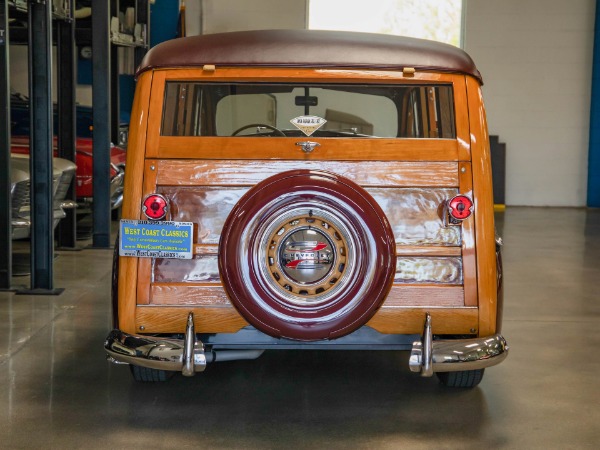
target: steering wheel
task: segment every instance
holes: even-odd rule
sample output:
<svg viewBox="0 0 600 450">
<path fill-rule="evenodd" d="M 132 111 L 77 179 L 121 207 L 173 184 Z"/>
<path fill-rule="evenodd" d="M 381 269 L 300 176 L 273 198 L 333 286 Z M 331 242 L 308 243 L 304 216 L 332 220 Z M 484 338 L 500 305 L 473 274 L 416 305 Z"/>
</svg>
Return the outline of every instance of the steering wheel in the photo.
<svg viewBox="0 0 600 450">
<path fill-rule="evenodd" d="M 287 136 L 279 129 L 273 126 L 266 124 L 257 123 L 255 124 L 250 124 L 243 126 L 240 128 L 234 131 L 231 136 L 235 136 L 239 134 L 241 132 L 247 129 L 252 128 L 266 128 L 273 131 L 274 132 L 278 135 L 283 137 Z"/>
</svg>

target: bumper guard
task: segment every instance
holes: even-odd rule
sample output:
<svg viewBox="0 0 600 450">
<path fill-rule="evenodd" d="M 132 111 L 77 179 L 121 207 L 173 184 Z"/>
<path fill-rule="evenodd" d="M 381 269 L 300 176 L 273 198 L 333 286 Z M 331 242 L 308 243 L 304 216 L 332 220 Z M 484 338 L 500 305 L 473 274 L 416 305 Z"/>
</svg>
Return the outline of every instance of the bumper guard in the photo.
<svg viewBox="0 0 600 450">
<path fill-rule="evenodd" d="M 109 361 L 116 363 L 131 364 L 161 370 L 182 372 L 184 376 L 192 376 L 197 372 L 204 371 L 207 363 L 203 343 L 197 340 L 194 329 L 193 315 L 191 312 L 188 316 L 185 335 L 185 340 L 168 339 L 131 335 L 114 329 L 105 340 L 105 348 Z"/>
<path fill-rule="evenodd" d="M 499 364 L 507 357 L 509 348 L 508 344 L 502 335 L 498 334 L 490 336 L 471 339 L 437 340 L 433 339 L 431 324 L 431 316 L 427 312 L 422 340 L 414 342 L 409 361 L 409 366 L 411 371 L 420 373 L 423 377 L 430 377 L 436 372 L 447 372 L 473 370 L 481 369 Z"/>
</svg>

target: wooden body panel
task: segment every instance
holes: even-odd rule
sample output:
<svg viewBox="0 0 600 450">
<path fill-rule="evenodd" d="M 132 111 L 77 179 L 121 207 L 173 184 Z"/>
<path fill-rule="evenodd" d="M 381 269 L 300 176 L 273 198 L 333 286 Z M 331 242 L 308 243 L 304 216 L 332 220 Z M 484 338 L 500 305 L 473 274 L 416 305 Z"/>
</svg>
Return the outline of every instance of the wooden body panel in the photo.
<svg viewBox="0 0 600 450">
<path fill-rule="evenodd" d="M 378 312 L 366 325 L 369 326 L 382 333 L 422 334 L 426 313 L 430 313 L 432 320 L 432 330 L 433 334 L 447 335 L 460 334 L 466 335 L 475 333 L 478 325 L 478 311 L 476 307 L 466 308 L 446 308 L 442 307 L 436 308 L 427 307 L 423 308 L 409 307 L 387 307 L 383 306 Z"/>
<path fill-rule="evenodd" d="M 459 187 L 458 162 L 404 162 L 392 161 L 382 164 L 378 161 L 324 161 L 240 160 L 177 160 L 161 159 L 155 161 L 158 169 L 157 184 L 173 186 L 204 186 L 208 185 L 227 186 L 252 186 L 275 174 L 290 170 L 302 169 L 331 171 L 350 179 L 364 187 Z"/>
<path fill-rule="evenodd" d="M 443 284 L 444 286 L 463 285 L 463 266 L 460 256 L 450 256 L 414 255 L 396 257 L 394 283 L 400 285 L 425 284 Z M 183 283 L 192 284 L 204 283 L 209 284 L 222 284 L 218 263 L 218 254 L 201 254 L 191 259 L 183 260 L 163 259 L 157 258 L 151 266 L 151 282 L 153 286 Z M 199 298 L 195 301 L 202 302 L 201 291 L 198 291 Z M 154 296 L 151 303 L 156 303 Z"/>
<path fill-rule="evenodd" d="M 461 228 L 455 226 L 443 227 L 440 206 L 445 201 L 455 196 L 459 191 L 453 187 L 406 188 L 386 187 L 364 188 L 381 207 L 392 227 L 397 245 L 408 246 L 461 246 Z M 187 186 L 183 187 L 158 185 L 157 191 L 168 199 L 171 205 L 170 220 L 194 223 L 196 228 L 196 242 L 200 244 L 214 245 L 218 244 L 223 225 L 233 208 L 246 193 L 250 190 L 251 186 Z"/>
<path fill-rule="evenodd" d="M 137 308 L 136 321 L 136 328 L 145 333 L 184 333 L 188 312 L 194 312 L 195 331 L 199 333 L 213 333 L 217 330 L 222 333 L 235 333 L 248 324 L 233 307 L 185 307 L 171 306 L 163 307 L 141 306 Z M 417 334 L 422 332 L 424 323 L 425 313 L 429 312 L 432 316 L 433 334 L 471 334 L 477 326 L 478 317 L 477 308 L 451 308 L 446 307 L 430 308 L 408 307 L 391 307 L 383 306 L 371 320 L 365 324 L 382 333 Z"/>
<path fill-rule="evenodd" d="M 195 331 L 198 333 L 212 333 L 216 330 L 221 333 L 233 333 L 248 325 L 248 324 L 233 307 L 184 307 L 186 308 L 167 306 L 163 307 L 139 306 L 136 312 L 136 321 L 135 326 L 137 330 L 146 333 L 184 333 L 189 312 L 194 312 Z"/>
<path fill-rule="evenodd" d="M 219 160 L 226 159 L 265 159 L 315 161 L 361 161 L 368 160 L 391 161 L 397 160 L 408 161 L 457 161 L 459 157 L 459 146 L 456 140 L 407 139 L 365 139 L 359 138 L 345 139 L 312 137 L 308 138 L 275 137 L 267 139 L 258 137 L 229 138 L 221 137 L 179 137 L 161 136 L 156 151 L 156 157 L 165 159 L 169 158 L 190 159 L 202 158 Z M 311 154 L 304 153 L 296 142 L 308 140 L 321 144 Z"/>
<path fill-rule="evenodd" d="M 151 289 L 152 305 L 229 307 L 231 304 L 222 286 L 217 286 L 213 284 L 203 283 L 192 284 L 186 283 L 171 283 L 167 284 L 154 284 Z M 394 285 L 387 296 L 383 306 L 395 307 L 399 306 L 408 307 L 416 306 L 421 307 L 460 307 L 464 305 L 464 291 L 462 286 L 443 286 L 429 285 L 407 286 Z"/>
<path fill-rule="evenodd" d="M 196 69 L 148 70 L 140 75 L 133 108 L 125 188 L 124 219 L 143 219 L 139 207 L 144 196 L 156 191 L 158 185 L 170 188 L 182 187 L 248 188 L 277 173 L 298 168 L 330 171 L 351 179 L 371 192 L 391 193 L 393 189 L 416 188 L 446 188 L 473 197 L 476 213 L 462 223 L 462 240 L 446 245 L 431 245 L 421 242 L 397 242 L 398 256 L 462 257 L 464 285 L 413 285 L 395 284 L 383 305 L 367 325 L 383 333 L 421 333 L 426 312 L 431 312 L 435 334 L 491 334 L 495 327 L 496 308 L 493 209 L 486 125 L 479 85 L 476 79 L 460 75 L 419 72 L 410 77 L 395 71 L 339 70 L 268 68 L 217 68 L 215 72 Z M 307 155 L 295 144 L 304 138 L 269 138 L 183 137 L 161 136 L 160 132 L 165 80 L 187 80 L 264 82 L 316 81 L 331 83 L 366 81 L 370 83 L 445 83 L 454 85 L 456 139 L 373 139 L 307 138 L 322 145 Z M 183 332 L 188 311 L 195 312 L 196 332 L 235 332 L 248 324 L 231 305 L 219 283 L 152 283 L 152 263 L 150 259 L 121 257 L 119 280 L 119 327 L 129 333 L 166 333 Z M 193 252 L 198 255 L 214 255 L 218 253 L 217 241 L 196 240 Z"/>
<path fill-rule="evenodd" d="M 461 247 L 447 246 L 437 246 L 397 245 L 396 252 L 397 256 L 413 256 L 417 255 L 426 256 L 461 256 L 462 252 Z M 205 255 L 209 254 L 216 255 L 218 254 L 218 245 L 214 244 L 194 244 L 194 255 Z"/>
</svg>

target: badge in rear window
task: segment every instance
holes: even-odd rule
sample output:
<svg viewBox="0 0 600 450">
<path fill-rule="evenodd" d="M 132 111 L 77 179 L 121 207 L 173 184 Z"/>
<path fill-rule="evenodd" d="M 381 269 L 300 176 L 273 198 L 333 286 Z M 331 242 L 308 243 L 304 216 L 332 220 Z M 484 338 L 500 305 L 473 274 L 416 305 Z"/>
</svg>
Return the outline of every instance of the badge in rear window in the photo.
<svg viewBox="0 0 600 450">
<path fill-rule="evenodd" d="M 326 120 L 322 118 L 317 116 L 306 115 L 304 116 L 299 116 L 289 121 L 300 130 L 307 136 L 310 136 L 327 122 Z"/>
</svg>

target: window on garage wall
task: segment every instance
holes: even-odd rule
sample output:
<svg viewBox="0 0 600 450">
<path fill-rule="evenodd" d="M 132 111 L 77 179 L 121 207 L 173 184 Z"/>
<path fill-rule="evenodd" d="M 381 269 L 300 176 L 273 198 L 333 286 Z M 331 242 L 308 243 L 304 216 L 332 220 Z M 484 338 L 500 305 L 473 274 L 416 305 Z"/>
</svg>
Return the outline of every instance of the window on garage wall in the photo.
<svg viewBox="0 0 600 450">
<path fill-rule="evenodd" d="M 439 41 L 462 47 L 463 0 L 377 0 L 373 1 L 357 0 L 309 0 L 308 7 L 308 29 L 355 31 L 370 32 L 415 37 Z"/>
</svg>

